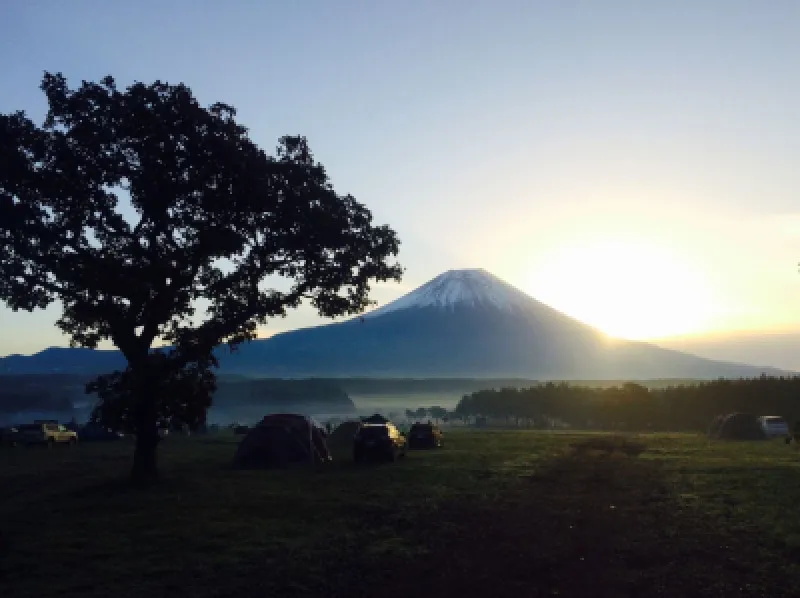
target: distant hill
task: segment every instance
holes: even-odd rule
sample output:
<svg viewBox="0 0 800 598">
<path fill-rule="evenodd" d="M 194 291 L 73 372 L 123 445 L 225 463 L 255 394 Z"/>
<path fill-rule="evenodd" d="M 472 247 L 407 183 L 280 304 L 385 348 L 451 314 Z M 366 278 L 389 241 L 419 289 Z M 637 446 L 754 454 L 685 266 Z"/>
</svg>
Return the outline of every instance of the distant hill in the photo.
<svg viewBox="0 0 800 598">
<path fill-rule="evenodd" d="M 734 362 L 753 360 L 759 363 L 768 363 L 778 368 L 793 370 L 800 369 L 800 334 L 795 332 L 773 333 L 742 332 L 722 335 L 669 339 L 663 343 L 664 347 L 705 357 L 713 357 Z"/>
<path fill-rule="evenodd" d="M 234 355 L 219 350 L 222 374 L 277 378 L 517 378 L 541 380 L 638 380 L 671 378 L 692 379 L 738 378 L 788 373 L 776 368 L 710 360 L 643 342 L 612 341 L 599 331 L 541 303 L 483 270 L 457 270 L 447 272 L 391 303 L 350 321 L 287 332 L 243 345 Z M 0 359 L 0 373 L 66 373 L 97 374 L 125 367 L 119 352 L 51 348 L 31 356 L 15 355 Z"/>
<path fill-rule="evenodd" d="M 242 378 L 222 376 L 218 381 L 218 388 L 213 397 L 213 410 L 234 414 L 244 412 L 253 414 L 252 419 L 259 413 L 264 414 L 279 411 L 310 413 L 315 412 L 348 414 L 355 410 L 355 405 L 347 393 L 335 382 L 318 380 L 279 380 Z M 51 374 L 47 375 L 0 375 L 0 414 L 10 417 L 16 414 L 46 413 L 63 420 L 77 415 L 85 416 L 97 399 L 94 395 L 86 395 L 84 391 L 88 376 L 73 374 Z"/>
<path fill-rule="evenodd" d="M 249 379 L 240 380 L 221 378 L 213 398 L 215 408 L 222 409 L 250 406 L 258 408 L 267 408 L 271 411 L 345 413 L 353 412 L 355 406 L 349 395 L 335 381 L 313 380 Z"/>
<path fill-rule="evenodd" d="M 123 355 L 117 350 L 96 350 L 80 348 L 71 348 L 51 347 L 30 356 L 15 354 L 0 358 L 0 375 L 5 374 L 69 374 L 92 375 L 112 372 L 126 368 L 126 361 Z"/>
</svg>

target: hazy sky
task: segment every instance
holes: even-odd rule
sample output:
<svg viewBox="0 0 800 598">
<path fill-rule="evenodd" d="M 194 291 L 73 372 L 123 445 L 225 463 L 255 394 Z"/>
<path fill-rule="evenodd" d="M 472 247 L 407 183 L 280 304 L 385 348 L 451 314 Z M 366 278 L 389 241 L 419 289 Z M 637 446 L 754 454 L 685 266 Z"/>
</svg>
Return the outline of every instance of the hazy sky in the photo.
<svg viewBox="0 0 800 598">
<path fill-rule="evenodd" d="M 30 0 L 4 3 L 0 11 L 0 112 L 23 109 L 40 121 L 46 106 L 38 86 L 43 70 L 61 71 L 74 83 L 113 74 L 120 85 L 158 79 L 189 84 L 202 103 L 232 103 L 258 143 L 271 151 L 282 134 L 305 134 L 340 192 L 351 192 L 400 233 L 405 283 L 378 289 L 374 296 L 383 304 L 450 268 L 484 267 L 544 302 L 618 336 L 644 338 L 726 331 L 800 330 L 800 203 L 796 194 L 800 188 L 800 3 L 795 0 L 688 2 L 406 0 L 402 2 L 327 0 L 297 2 L 168 0 L 130 2 Z M 67 342 L 53 326 L 58 308 L 28 315 L 0 308 L 0 354 L 34 351 Z M 268 327 L 273 332 L 319 322 L 306 308 Z"/>
</svg>

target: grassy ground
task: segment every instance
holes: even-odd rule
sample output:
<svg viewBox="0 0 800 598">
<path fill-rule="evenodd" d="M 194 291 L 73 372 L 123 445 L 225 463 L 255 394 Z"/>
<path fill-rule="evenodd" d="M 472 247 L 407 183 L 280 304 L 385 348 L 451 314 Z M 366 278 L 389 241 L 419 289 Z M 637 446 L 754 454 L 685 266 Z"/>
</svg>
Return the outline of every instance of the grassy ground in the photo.
<svg viewBox="0 0 800 598">
<path fill-rule="evenodd" d="M 131 449 L 130 445 L 83 445 L 72 448 L 0 450 L 0 587 L 4 596 L 147 596 L 173 591 L 188 596 L 406 596 L 414 594 L 516 596 L 800 596 L 800 514 L 800 452 L 779 442 L 710 444 L 702 438 L 681 435 L 609 436 L 521 431 L 452 432 L 443 451 L 411 452 L 406 460 L 393 464 L 355 467 L 345 455 L 321 471 L 236 471 L 229 467 L 236 439 L 166 439 L 161 448 L 163 483 L 151 490 L 131 490 L 125 483 Z"/>
</svg>

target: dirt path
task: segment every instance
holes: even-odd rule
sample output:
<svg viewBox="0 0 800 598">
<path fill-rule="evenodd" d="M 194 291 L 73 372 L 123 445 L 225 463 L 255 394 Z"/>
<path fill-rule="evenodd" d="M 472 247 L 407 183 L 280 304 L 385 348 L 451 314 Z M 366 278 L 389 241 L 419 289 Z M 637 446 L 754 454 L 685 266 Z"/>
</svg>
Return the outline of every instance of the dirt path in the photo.
<svg viewBox="0 0 800 598">
<path fill-rule="evenodd" d="M 554 461 L 532 476 L 521 488 L 501 504 L 476 508 L 454 506 L 446 512 L 446 521 L 431 522 L 431 527 L 440 531 L 428 545 L 431 555 L 385 584 L 381 596 L 406 596 L 423 591 L 425 595 L 452 596 L 559 596 L 563 597 L 674 596 L 792 596 L 774 562 L 764 559 L 749 538 L 731 535 L 695 512 L 680 509 L 658 464 L 632 455 L 591 450 L 579 450 Z"/>
</svg>

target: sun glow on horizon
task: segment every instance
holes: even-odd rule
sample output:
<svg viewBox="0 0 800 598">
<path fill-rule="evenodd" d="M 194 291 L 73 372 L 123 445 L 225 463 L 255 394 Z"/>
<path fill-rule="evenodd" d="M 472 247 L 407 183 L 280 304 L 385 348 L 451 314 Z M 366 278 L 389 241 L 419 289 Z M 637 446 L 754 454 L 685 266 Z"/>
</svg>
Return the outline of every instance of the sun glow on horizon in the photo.
<svg viewBox="0 0 800 598">
<path fill-rule="evenodd" d="M 610 239 L 564 245 L 543 258 L 531 285 L 532 295 L 566 314 L 601 330 L 611 337 L 635 340 L 649 340 L 704 332 L 712 327 L 721 307 L 714 299 L 708 280 L 693 266 L 689 258 L 682 258 L 677 252 L 653 245 L 645 240 Z"/>
</svg>

